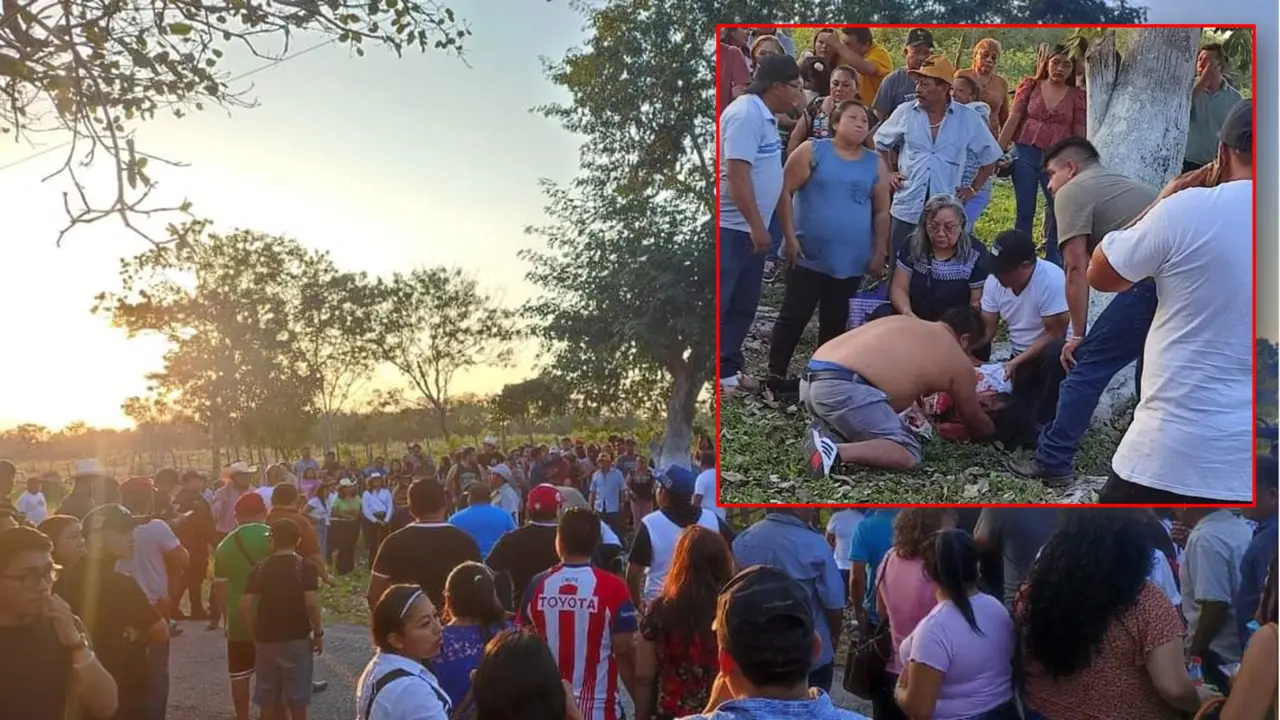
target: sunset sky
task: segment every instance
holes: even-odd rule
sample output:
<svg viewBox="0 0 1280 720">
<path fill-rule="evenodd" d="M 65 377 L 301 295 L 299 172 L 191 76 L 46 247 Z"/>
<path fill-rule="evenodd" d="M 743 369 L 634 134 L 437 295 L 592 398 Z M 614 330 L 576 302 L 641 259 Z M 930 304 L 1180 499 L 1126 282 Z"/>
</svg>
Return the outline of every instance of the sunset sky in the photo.
<svg viewBox="0 0 1280 720">
<path fill-rule="evenodd" d="M 558 58 L 585 39 L 584 20 L 561 0 L 488 3 L 457 1 L 451 6 L 472 24 L 467 66 L 439 52 L 407 53 L 403 59 L 373 47 L 364 59 L 330 45 L 248 78 L 261 105 L 253 110 L 209 111 L 179 120 L 161 118 L 139 127 L 138 144 L 151 153 L 188 162 L 188 169 L 153 168 L 165 198 L 192 198 L 197 214 L 213 219 L 221 229 L 240 227 L 294 236 L 307 245 L 331 251 L 339 266 L 382 274 L 419 265 L 448 264 L 469 268 L 513 305 L 534 293 L 516 251 L 539 241 L 522 228 L 545 221 L 538 177 L 567 181 L 577 169 L 577 140 L 553 121 L 528 112 L 534 105 L 568 99 L 544 77 L 538 56 Z M 145 391 L 144 373 L 160 369 L 161 346 L 156 340 L 131 339 L 89 311 L 96 293 L 116 287 L 118 259 L 144 251 L 146 243 L 111 219 L 72 232 L 59 249 L 53 242 L 65 222 L 61 201 L 65 178 L 42 182 L 66 157 L 60 150 L 0 172 L 5 233 L 0 238 L 0 266 L 8 270 L 0 287 L 0 323 L 7 347 L 0 355 L 0 428 L 33 421 L 56 429 L 78 419 L 97 426 L 127 426 L 120 402 Z M 1276 128 L 1277 6 L 1252 0 L 1219 0 L 1211 4 L 1181 0 L 1151 0 L 1150 22 L 1259 24 L 1259 124 Z M 1276 338 L 1276 215 L 1260 212 L 1260 335 Z M 460 391 L 490 392 L 530 374 L 535 352 L 527 347 L 515 369 L 474 371 L 459 379 Z M 1276 139 L 1270 131 L 1259 137 L 1260 197 L 1276 199 Z M 33 146 L 9 143 L 0 146 L 0 167 L 31 154 Z M 262 61 L 229 57 L 225 69 L 234 74 L 256 68 Z M 315 45 L 315 37 L 297 36 L 295 50 Z M 46 134 L 34 151 L 66 139 Z"/>
</svg>

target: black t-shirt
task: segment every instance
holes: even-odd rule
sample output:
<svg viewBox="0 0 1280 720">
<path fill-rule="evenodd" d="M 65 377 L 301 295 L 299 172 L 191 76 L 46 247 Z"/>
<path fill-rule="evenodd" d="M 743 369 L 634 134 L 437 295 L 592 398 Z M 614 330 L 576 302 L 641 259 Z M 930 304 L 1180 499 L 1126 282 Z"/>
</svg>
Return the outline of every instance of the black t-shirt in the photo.
<svg viewBox="0 0 1280 720">
<path fill-rule="evenodd" d="M 254 628 L 254 639 L 258 642 L 284 642 L 309 638 L 311 630 L 303 593 L 317 591 L 318 573 L 316 566 L 296 554 L 270 556 L 256 565 L 250 575 L 245 594 L 258 596 Z"/>
<path fill-rule="evenodd" d="M 409 583 L 420 585 L 437 608 L 442 607 L 444 587 L 449 573 L 461 563 L 469 561 L 482 562 L 478 546 L 471 536 L 454 526 L 443 523 L 414 523 L 389 535 L 380 547 L 371 572 L 389 579 L 391 584 Z"/>
<path fill-rule="evenodd" d="M 54 587 L 54 593 L 65 599 L 74 614 L 83 622 L 99 660 L 116 681 L 123 705 L 146 689 L 148 671 L 146 646 L 131 639 L 142 635 L 161 620 L 161 616 L 132 577 L 115 571 L 113 562 L 86 560 L 63 572 Z"/>
<path fill-rule="evenodd" d="M 58 509 L 56 514 L 73 516 L 81 520 L 95 505 L 92 495 L 89 493 L 78 493 L 74 492 L 64 498 Z"/>
<path fill-rule="evenodd" d="M 509 576 L 510 597 L 501 589 L 499 595 L 505 607 L 512 608 L 515 599 L 523 597 L 526 587 L 535 575 L 548 569 L 559 562 L 555 544 L 557 529 L 556 523 L 542 524 L 531 523 L 502 535 L 493 547 L 486 561 L 489 567 L 500 576 L 505 575 Z"/>
<path fill-rule="evenodd" d="M 628 562 L 643 567 L 651 567 L 653 562 L 653 549 L 646 524 L 641 523 L 637 531 L 630 551 L 628 555 Z M 660 509 L 661 513 L 675 525 L 683 529 L 697 523 L 703 509 L 699 506 L 682 504 Z M 717 516 L 719 531 L 727 543 L 731 546 L 736 535 L 725 521 Z"/>
<path fill-rule="evenodd" d="M 63 720 L 71 693 L 71 651 L 61 644 L 50 620 L 42 618 L 32 623 L 9 627 L 0 627 L 0 718 L 11 718 L 25 720 Z"/>
<path fill-rule="evenodd" d="M 654 478 L 651 472 L 646 469 L 642 471 L 634 473 L 628 479 L 628 487 L 633 497 L 640 500 L 652 500 L 654 497 Z"/>
</svg>

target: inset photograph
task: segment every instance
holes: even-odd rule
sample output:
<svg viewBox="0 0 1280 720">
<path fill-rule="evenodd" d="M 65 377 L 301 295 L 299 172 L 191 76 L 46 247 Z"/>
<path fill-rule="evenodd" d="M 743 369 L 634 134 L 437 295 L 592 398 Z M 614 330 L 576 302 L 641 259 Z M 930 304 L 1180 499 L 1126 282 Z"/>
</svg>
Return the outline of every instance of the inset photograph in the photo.
<svg viewBox="0 0 1280 720">
<path fill-rule="evenodd" d="M 718 402 L 721 504 L 998 503 L 1248 504 L 1254 497 L 1253 458 L 1260 428 L 1274 427 L 1275 397 L 1255 394 L 1255 353 L 1275 357 L 1272 341 L 1256 341 L 1253 158 L 1253 27 L 718 27 Z"/>
</svg>

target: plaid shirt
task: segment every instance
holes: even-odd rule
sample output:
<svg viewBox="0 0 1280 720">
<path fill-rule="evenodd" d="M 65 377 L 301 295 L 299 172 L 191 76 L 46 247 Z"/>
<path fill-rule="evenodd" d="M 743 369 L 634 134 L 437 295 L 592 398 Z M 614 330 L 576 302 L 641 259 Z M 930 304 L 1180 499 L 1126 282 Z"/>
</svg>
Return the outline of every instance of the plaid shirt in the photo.
<svg viewBox="0 0 1280 720">
<path fill-rule="evenodd" d="M 733 700 L 723 703 L 711 713 L 687 716 L 682 720 L 764 720 L 768 719 L 797 720 L 871 720 L 853 711 L 841 709 L 834 706 L 829 695 L 824 693 L 815 699 L 789 701 L 767 698 L 745 698 Z"/>
</svg>

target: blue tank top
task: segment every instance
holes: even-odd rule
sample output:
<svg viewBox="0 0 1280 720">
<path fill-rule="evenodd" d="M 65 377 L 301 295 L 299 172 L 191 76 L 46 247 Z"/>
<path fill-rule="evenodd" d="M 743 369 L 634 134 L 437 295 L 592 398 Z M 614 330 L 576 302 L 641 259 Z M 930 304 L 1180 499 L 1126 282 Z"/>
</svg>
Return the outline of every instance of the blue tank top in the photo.
<svg viewBox="0 0 1280 720">
<path fill-rule="evenodd" d="M 809 180 L 796 194 L 797 231 L 804 257 L 796 262 L 800 266 L 837 278 L 861 277 L 865 272 L 874 247 L 872 196 L 878 177 L 878 154 L 864 148 L 858 160 L 845 160 L 836 153 L 833 140 L 813 140 L 813 163 Z"/>
</svg>

